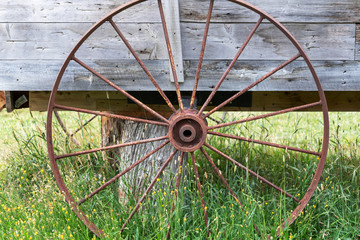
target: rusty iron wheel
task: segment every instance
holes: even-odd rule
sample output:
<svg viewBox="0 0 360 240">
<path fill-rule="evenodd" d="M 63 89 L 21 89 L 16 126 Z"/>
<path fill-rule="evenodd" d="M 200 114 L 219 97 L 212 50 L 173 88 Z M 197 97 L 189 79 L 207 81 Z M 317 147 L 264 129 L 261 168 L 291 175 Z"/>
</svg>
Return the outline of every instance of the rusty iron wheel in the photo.
<svg viewBox="0 0 360 240">
<path fill-rule="evenodd" d="M 47 140 L 49 156 L 52 169 L 59 188 L 64 195 L 66 201 L 82 222 L 95 234 L 99 237 L 104 237 L 104 233 L 90 221 L 80 206 L 135 167 L 143 161 L 169 143 L 174 147 L 174 151 L 166 160 L 132 211 L 120 231 L 124 229 L 154 186 L 158 178 L 163 172 L 177 152 L 181 153 L 179 168 L 182 166 L 185 153 L 189 153 L 192 161 L 205 221 L 208 226 L 208 218 L 194 152 L 198 151 L 203 154 L 216 174 L 229 192 L 241 206 L 243 206 L 238 197 L 212 159 L 209 152 L 215 153 L 252 175 L 263 184 L 266 184 L 298 203 L 296 207 L 277 228 L 276 235 L 280 234 L 284 228 L 292 224 L 305 208 L 317 187 L 325 164 L 329 140 L 329 124 L 327 104 L 320 82 L 308 57 L 296 39 L 275 19 L 263 11 L 242 0 L 228 0 L 258 14 L 258 20 L 240 49 L 203 105 L 198 109 L 195 104 L 199 81 L 214 4 L 214 0 L 209 0 L 209 7 L 195 80 L 189 106 L 184 106 L 176 71 L 161 0 L 157 0 L 164 34 L 173 76 L 178 108 L 169 99 L 121 31 L 113 19 L 118 14 L 146 0 L 133 0 L 114 10 L 90 28 L 69 54 L 55 82 L 48 105 L 47 130 Z M 270 77 L 277 72 L 296 60 L 302 59 L 306 63 L 318 90 L 319 101 L 243 119 L 209 126 L 207 121 L 213 113 L 218 112 L 225 106 Z M 76 57 L 76 53 L 88 38 L 104 24 L 110 24 L 114 30 L 140 65 L 158 91 L 173 114 L 168 119 L 148 106 Z M 91 114 L 95 116 L 102 116 L 137 122 L 164 126 L 168 127 L 168 134 L 164 136 L 111 146 L 59 155 L 55 154 L 53 143 L 53 118 L 60 110 Z M 298 199 L 283 189 L 258 174 L 209 144 L 207 140 L 207 136 L 212 136 L 249 142 L 262 145 L 316 156 L 319 160 L 317 168 L 312 177 L 312 181 L 302 199 Z M 265 19 L 282 32 L 282 33 L 297 50 L 295 55 L 248 86 L 209 111 L 205 111 L 236 62 L 255 33 Z M 65 158 L 130 146 L 149 142 L 163 142 L 160 146 L 147 154 L 79 201 L 74 201 L 59 169 L 58 162 Z M 323 134 L 321 151 L 317 152 L 304 149 L 227 134 L 215 131 L 217 129 L 288 113 L 307 109 L 315 106 L 321 107 L 323 116 Z M 78 64 L 138 105 L 142 109 L 152 115 L 155 120 L 108 113 L 60 105 L 55 102 L 61 81 L 71 61 Z M 175 188 L 179 187 L 180 178 L 176 178 Z"/>
</svg>

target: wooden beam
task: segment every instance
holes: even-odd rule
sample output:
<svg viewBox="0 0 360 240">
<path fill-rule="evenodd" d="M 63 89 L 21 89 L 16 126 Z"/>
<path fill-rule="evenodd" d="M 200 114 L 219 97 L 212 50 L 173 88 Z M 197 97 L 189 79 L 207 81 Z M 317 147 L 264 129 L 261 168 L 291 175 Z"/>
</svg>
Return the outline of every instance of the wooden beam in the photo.
<svg viewBox="0 0 360 240">
<path fill-rule="evenodd" d="M 93 110 L 103 111 L 120 112 L 130 116 L 143 117 L 148 117 L 145 112 L 136 105 L 130 103 L 122 96 L 115 92 L 59 92 L 57 99 L 57 104 Z M 225 107 L 223 111 L 274 111 L 319 101 L 318 92 L 298 92 L 253 92 L 252 95 L 251 105 L 247 107 Z M 360 91 L 355 92 L 326 92 L 326 95 L 330 111 L 360 111 Z M 30 109 L 34 111 L 46 111 L 50 92 L 30 92 Z M 171 113 L 166 105 L 147 104 L 164 116 L 170 116 Z M 319 111 L 320 107 L 316 108 L 308 109 L 310 111 Z M 214 106 L 210 106 L 207 110 L 211 109 Z"/>
<path fill-rule="evenodd" d="M 63 61 L 43 61 L 22 60 L 18 61 L 0 61 L 0 90 L 15 91 L 27 90 L 32 91 L 51 91 L 61 65 Z M 360 91 L 359 77 L 360 73 L 360 61 L 312 61 L 325 91 Z M 127 91 L 155 91 L 154 87 L 148 78 L 133 60 L 124 61 L 120 65 L 118 61 L 93 60 L 88 62 L 92 67 Z M 253 91 L 316 91 L 316 87 L 306 65 L 303 61 L 296 61 L 267 80 L 255 87 Z M 222 85 L 219 91 L 239 91 L 276 67 L 280 65 L 283 61 L 238 61 Z M 60 91 L 114 91 L 114 89 L 88 72 L 77 64 L 71 64 L 60 85 Z M 199 91 L 209 91 L 214 87 L 229 64 L 227 60 L 218 60 L 214 61 L 204 61 L 199 84 Z M 164 91 L 174 91 L 174 86 L 168 81 L 169 71 L 167 60 L 149 60 L 144 62 Z M 182 91 L 192 91 L 196 72 L 197 61 L 185 61 L 185 81 L 181 87 Z"/>
<path fill-rule="evenodd" d="M 93 23 L 118 6 L 129 0 L 114 0 L 100 1 L 95 4 L 86 0 L 57 0 L 56 2 L 45 0 L 13 0 L 11 1 L 0 1 L 0 22 L 84 22 Z M 320 22 L 337 23 L 341 22 L 346 23 L 353 23 L 360 22 L 360 5 L 358 0 L 344 0 L 340 1 L 336 0 L 302 0 L 301 2 L 297 0 L 248 0 L 248 2 L 264 10 L 282 22 L 312 22 L 316 23 Z M 215 9 L 213 21 L 232 22 L 236 21 L 241 22 L 254 22 L 256 17 L 248 11 L 226 0 L 219 0 L 215 2 Z M 146 1 L 136 6 L 128 9 L 118 16 L 118 21 L 133 22 L 137 21 L 142 22 L 144 21 L 153 22 L 159 21 L 157 14 L 149 14 L 157 11 L 157 1 Z M 209 0 L 180 0 L 181 18 L 185 21 L 205 21 Z"/>
<path fill-rule="evenodd" d="M 11 92 L 5 91 L 6 108 L 6 109 L 8 113 L 12 112 L 15 108 L 15 101 L 13 95 L 13 93 Z"/>
<path fill-rule="evenodd" d="M 355 60 L 360 60 L 360 23 L 359 23 L 357 24 L 356 25 L 356 30 L 355 45 Z"/>
<path fill-rule="evenodd" d="M 49 23 L 56 22 L 66 22 L 77 23 L 82 22 L 93 23 L 99 20 L 111 11 L 124 3 L 128 2 L 128 0 L 115 0 L 99 1 L 96 3 L 85 0 L 57 0 L 56 2 L 45 0 L 29 0 L 27 1 L 17 0 L 11 1 L 0 1 L 0 22 L 45 22 Z M 157 5 L 156 1 L 146 1 L 130 8 L 116 17 L 116 21 L 127 22 L 159 22 L 159 16 L 156 14 L 148 14 L 157 11 Z"/>
<path fill-rule="evenodd" d="M 252 111 L 275 111 L 291 107 L 298 106 L 309 103 L 319 101 L 318 92 L 254 92 L 253 97 L 253 106 L 249 109 Z M 352 111 L 360 111 L 360 92 L 325 92 L 326 97 L 329 109 L 329 111 L 341 112 Z M 309 111 L 317 111 L 321 110 L 319 106 L 315 108 L 309 109 Z"/>
<path fill-rule="evenodd" d="M 360 22 L 360 4 L 358 0 L 344 0 L 340 1 L 336 0 L 318 0 L 314 1 L 310 0 L 304 0 L 300 1 L 296 0 L 270 0 L 266 1 L 260 0 L 248 0 L 248 2 L 263 10 L 281 22 L 310 22 L 317 23 L 321 22 L 334 23 L 353 23 Z M 217 0 L 215 3 L 212 21 L 217 22 L 257 22 L 258 15 L 230 1 L 224 0 Z M 205 21 L 209 0 L 181 0 L 181 16 L 184 21 Z"/>
</svg>

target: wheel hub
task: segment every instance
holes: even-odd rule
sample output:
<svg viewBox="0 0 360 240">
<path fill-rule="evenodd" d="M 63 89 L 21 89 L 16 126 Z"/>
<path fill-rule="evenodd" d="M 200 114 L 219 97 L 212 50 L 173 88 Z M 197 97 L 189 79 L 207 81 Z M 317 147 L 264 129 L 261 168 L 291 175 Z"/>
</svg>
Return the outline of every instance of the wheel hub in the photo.
<svg viewBox="0 0 360 240">
<path fill-rule="evenodd" d="M 201 116 L 197 116 L 198 110 L 187 109 L 185 110 L 176 112 L 175 114 L 170 117 L 169 138 L 173 146 L 177 149 L 184 152 L 192 152 L 198 149 L 205 143 L 207 132 L 207 123 L 205 119 Z"/>
</svg>

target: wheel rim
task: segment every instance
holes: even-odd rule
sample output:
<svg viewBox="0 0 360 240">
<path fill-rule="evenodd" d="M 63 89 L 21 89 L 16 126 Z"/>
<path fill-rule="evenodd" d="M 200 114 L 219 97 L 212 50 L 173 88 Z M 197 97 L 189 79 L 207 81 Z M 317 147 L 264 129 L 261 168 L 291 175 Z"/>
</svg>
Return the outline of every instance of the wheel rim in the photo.
<svg viewBox="0 0 360 240">
<path fill-rule="evenodd" d="M 241 202 L 225 179 L 205 148 L 208 149 L 231 162 L 238 167 L 248 172 L 273 188 L 300 203 L 286 219 L 277 228 L 276 235 L 278 236 L 284 228 L 292 224 L 305 208 L 317 187 L 325 164 L 329 140 L 329 124 L 327 104 L 322 87 L 314 69 L 308 57 L 296 39 L 276 20 L 266 13 L 250 4 L 240 0 L 228 0 L 259 14 L 259 19 L 218 83 L 205 102 L 198 111 L 195 107 L 195 100 L 206 46 L 214 0 L 210 1 L 197 70 L 189 108 L 185 107 L 183 101 L 177 76 L 161 0 L 158 0 L 160 14 L 171 66 L 179 108 L 176 109 L 144 64 L 138 55 L 124 36 L 113 20 L 113 17 L 129 8 L 148 0 L 133 0 L 117 8 L 98 22 L 87 32 L 70 53 L 63 66 L 54 85 L 49 102 L 47 122 L 47 140 L 50 163 L 57 183 L 67 202 L 78 217 L 91 231 L 99 237 L 105 237 L 104 233 L 88 219 L 79 206 L 131 170 L 140 163 L 166 145 L 171 144 L 175 149 L 158 172 L 122 227 L 121 232 L 139 208 L 145 197 L 152 189 L 159 177 L 171 161 L 177 152 L 181 151 L 179 170 L 182 166 L 185 152 L 190 152 L 205 221 L 208 226 L 208 219 L 194 152 L 198 149 L 207 160 L 216 174 L 236 201 L 243 207 Z M 103 23 L 110 23 L 113 28 L 143 69 L 173 113 L 171 117 L 167 119 L 91 68 L 75 56 L 81 46 Z M 303 59 L 311 73 L 319 94 L 319 101 L 253 117 L 220 124 L 213 126 L 208 126 L 206 119 L 243 94 L 267 79 L 274 74 L 299 58 Z M 144 123 L 166 126 L 170 129 L 167 136 L 160 137 L 86 151 L 75 152 L 69 154 L 55 155 L 53 144 L 53 115 L 58 110 L 73 111 Z M 287 150 L 318 156 L 319 162 L 309 187 L 306 192 L 300 200 L 217 149 L 206 142 L 206 137 L 210 135 L 254 143 Z M 219 105 L 205 113 L 205 108 L 209 105 L 214 96 L 259 27 L 265 19 L 282 32 L 298 51 L 297 54 Z M 57 161 L 64 158 L 133 145 L 159 141 L 163 141 L 159 147 L 148 153 L 136 162 L 107 182 L 99 188 L 78 202 L 74 201 L 61 175 Z M 271 117 L 295 111 L 304 110 L 316 106 L 321 106 L 323 115 L 323 135 L 321 152 L 315 152 L 304 149 L 236 136 L 215 131 L 220 128 Z M 74 61 L 127 97 L 158 120 L 151 120 L 120 115 L 111 114 L 59 105 L 54 102 L 63 76 L 71 61 Z M 179 186 L 180 178 L 176 178 L 176 190 Z"/>
</svg>

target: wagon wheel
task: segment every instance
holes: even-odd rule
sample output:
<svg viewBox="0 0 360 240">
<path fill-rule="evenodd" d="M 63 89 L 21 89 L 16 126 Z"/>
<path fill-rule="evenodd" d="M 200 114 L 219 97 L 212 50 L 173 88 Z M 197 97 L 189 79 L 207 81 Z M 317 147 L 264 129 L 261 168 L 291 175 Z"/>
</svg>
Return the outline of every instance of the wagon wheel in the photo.
<svg viewBox="0 0 360 240">
<path fill-rule="evenodd" d="M 54 111 L 54 114 L 57 120 L 63 131 L 66 135 L 76 146 L 80 147 L 80 143 L 79 142 L 74 136 L 80 131 L 93 121 L 97 116 L 96 115 L 88 119 L 85 123 L 81 123 L 81 125 L 75 130 L 71 133 L 70 133 L 65 124 L 61 118 L 58 112 L 59 111 Z M 81 121 L 79 113 L 78 116 L 80 120 Z"/>
<path fill-rule="evenodd" d="M 208 218 L 201 186 L 196 159 L 194 152 L 199 151 L 208 161 L 215 173 L 239 205 L 243 206 L 239 198 L 214 162 L 209 153 L 215 153 L 256 178 L 261 184 L 266 184 L 298 203 L 295 208 L 277 228 L 276 235 L 280 234 L 283 229 L 293 223 L 308 203 L 316 188 L 321 176 L 326 159 L 329 137 L 329 126 L 327 104 L 320 82 L 310 61 L 306 54 L 294 37 L 276 20 L 261 10 L 241 0 L 228 0 L 234 3 L 246 8 L 258 15 L 258 20 L 239 50 L 203 105 L 199 109 L 195 106 L 197 91 L 208 35 L 214 0 L 210 0 L 209 10 L 207 16 L 203 40 L 195 80 L 190 102 L 190 106 L 184 106 L 182 95 L 177 77 L 176 71 L 161 0 L 157 0 L 159 10 L 176 91 L 178 109 L 169 99 L 133 48 L 130 42 L 125 37 L 112 18 L 118 14 L 144 1 L 145 0 L 133 0 L 119 7 L 110 13 L 92 27 L 76 45 L 67 58 L 56 80 L 49 102 L 47 124 L 47 139 L 50 162 L 56 181 L 66 200 L 74 212 L 93 233 L 100 237 L 104 237 L 104 233 L 88 219 L 81 209 L 81 204 L 87 201 L 125 174 L 166 145 L 170 144 L 174 147 L 174 151 L 166 160 L 132 211 L 122 227 L 121 231 L 123 230 L 140 207 L 146 196 L 152 190 L 158 179 L 178 151 L 182 154 L 179 169 L 182 165 L 185 153 L 190 153 L 191 157 L 206 224 L 208 224 Z M 162 97 L 172 113 L 170 119 L 166 118 L 143 103 L 126 91 L 92 68 L 76 56 L 79 49 L 90 36 L 105 24 L 110 24 L 139 64 Z M 206 119 L 211 119 L 211 115 L 216 112 L 296 60 L 304 60 L 310 71 L 318 92 L 319 100 L 311 103 L 225 123 L 219 123 L 209 126 Z M 105 147 L 56 155 L 53 144 L 53 116 L 57 110 L 62 110 L 79 112 L 142 123 L 166 126 L 169 133 L 165 136 Z M 318 166 L 302 199 L 298 199 L 269 180 L 263 177 L 209 144 L 208 136 L 214 136 L 243 141 L 279 149 L 305 154 L 319 158 Z M 207 112 L 206 109 L 240 56 L 264 20 L 266 20 L 282 32 L 282 33 L 298 51 L 294 56 L 220 104 Z M 74 200 L 59 169 L 59 162 L 66 158 L 77 156 L 140 144 L 150 142 L 161 142 L 161 145 L 150 152 L 79 201 Z M 316 106 L 321 107 L 323 115 L 323 134 L 321 151 L 318 152 L 300 148 L 218 132 L 216 129 L 267 118 L 296 111 L 304 110 Z M 125 96 L 151 115 L 155 120 L 101 112 L 60 105 L 55 102 L 59 86 L 70 63 L 75 62 Z M 176 188 L 179 188 L 179 177 L 176 181 Z"/>
</svg>

